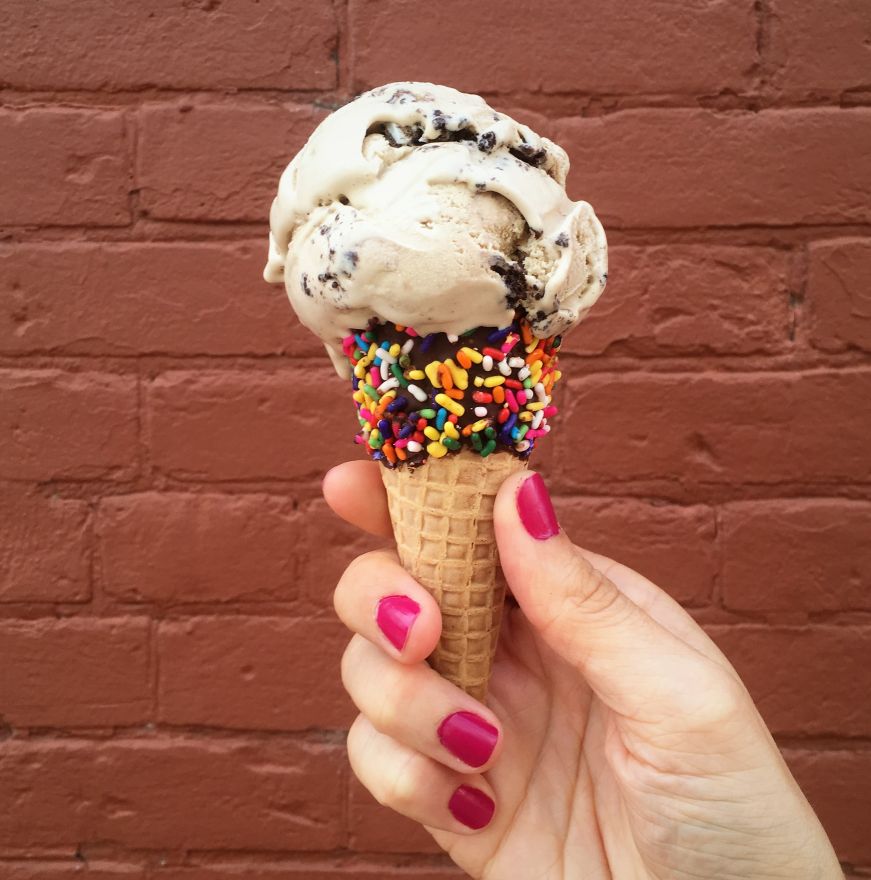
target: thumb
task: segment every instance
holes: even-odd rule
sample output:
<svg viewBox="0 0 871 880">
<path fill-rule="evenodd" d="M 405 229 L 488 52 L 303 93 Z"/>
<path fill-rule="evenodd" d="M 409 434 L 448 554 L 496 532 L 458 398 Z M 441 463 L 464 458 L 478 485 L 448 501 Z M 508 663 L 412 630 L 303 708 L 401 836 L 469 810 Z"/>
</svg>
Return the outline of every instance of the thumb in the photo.
<svg viewBox="0 0 871 880">
<path fill-rule="evenodd" d="M 560 528 L 544 482 L 539 474 L 526 472 L 509 478 L 502 486 L 495 502 L 494 522 L 502 569 L 513 593 L 530 624 L 556 653 L 578 669 L 601 700 L 618 714 L 630 719 L 659 723 L 696 713 L 709 703 L 710 687 L 722 690 L 722 670 L 651 618 L 585 557 Z"/>
</svg>

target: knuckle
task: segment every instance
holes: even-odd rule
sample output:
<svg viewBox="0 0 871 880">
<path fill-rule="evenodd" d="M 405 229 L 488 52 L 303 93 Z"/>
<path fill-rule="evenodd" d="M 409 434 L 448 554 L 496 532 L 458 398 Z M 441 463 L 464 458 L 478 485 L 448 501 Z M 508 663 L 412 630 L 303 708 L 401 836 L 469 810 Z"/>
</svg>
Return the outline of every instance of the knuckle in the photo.
<svg viewBox="0 0 871 880">
<path fill-rule="evenodd" d="M 681 689 L 684 704 L 681 708 L 689 724 L 695 729 L 724 731 L 735 722 L 743 722 L 746 717 L 746 708 L 748 704 L 748 695 L 740 681 L 730 673 L 718 667 L 711 667 L 699 673 L 692 687 Z"/>
<path fill-rule="evenodd" d="M 342 683 L 346 690 L 351 694 L 355 678 L 354 673 L 359 667 L 362 652 L 365 648 L 365 641 L 360 635 L 354 635 L 349 641 L 341 658 L 340 671 Z"/>
<path fill-rule="evenodd" d="M 373 794 L 380 804 L 391 808 L 401 813 L 408 812 L 417 800 L 421 791 L 425 790 L 423 784 L 421 759 L 417 754 L 411 753 L 380 777 Z"/>
</svg>

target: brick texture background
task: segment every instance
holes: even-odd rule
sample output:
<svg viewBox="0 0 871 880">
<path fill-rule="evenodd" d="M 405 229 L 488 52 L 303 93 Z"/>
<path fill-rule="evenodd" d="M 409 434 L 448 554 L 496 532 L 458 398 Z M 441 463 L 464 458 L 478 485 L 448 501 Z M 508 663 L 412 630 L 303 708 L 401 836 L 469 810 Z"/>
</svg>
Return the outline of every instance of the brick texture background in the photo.
<svg viewBox="0 0 871 880">
<path fill-rule="evenodd" d="M 421 830 L 378 807 L 350 776 L 342 742 L 353 713 L 339 686 L 337 664 L 346 637 L 331 614 L 331 591 L 343 566 L 370 542 L 334 520 L 319 496 L 319 476 L 354 452 L 352 407 L 313 339 L 298 330 L 282 292 L 261 282 L 268 208 L 279 172 L 324 113 L 363 88 L 395 79 L 433 79 L 479 93 L 565 145 L 572 158 L 571 193 L 592 201 L 610 233 L 611 283 L 603 301 L 567 345 L 563 427 L 537 460 L 554 489 L 563 521 L 578 541 L 637 566 L 686 604 L 734 660 L 833 839 L 849 876 L 871 876 L 871 264 L 871 11 L 866 0 L 733 0 L 729 3 L 542 0 L 534 5 L 487 0 L 151 0 L 135 4 L 10 0 L 0 4 L 0 754 L 0 879 L 51 880 L 86 873 L 102 880 L 443 880 L 459 876 Z M 301 384 L 311 371 L 325 382 L 328 428 L 349 437 L 348 445 L 325 449 L 301 410 Z"/>
</svg>

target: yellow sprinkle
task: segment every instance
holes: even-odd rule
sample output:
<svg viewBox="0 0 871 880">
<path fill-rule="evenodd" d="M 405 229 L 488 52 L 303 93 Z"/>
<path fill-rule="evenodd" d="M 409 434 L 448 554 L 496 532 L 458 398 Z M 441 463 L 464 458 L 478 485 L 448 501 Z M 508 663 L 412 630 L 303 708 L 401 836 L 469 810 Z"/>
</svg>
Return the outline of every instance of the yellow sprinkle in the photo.
<svg viewBox="0 0 871 880">
<path fill-rule="evenodd" d="M 354 374 L 356 378 L 361 379 L 365 377 L 366 373 L 366 369 L 367 365 L 361 360 L 354 368 Z"/>
<path fill-rule="evenodd" d="M 401 347 L 399 343 L 394 343 L 389 349 L 389 354 L 396 358 L 398 358 L 401 352 Z"/>
<path fill-rule="evenodd" d="M 381 438 L 381 434 L 378 428 L 372 428 L 371 433 L 371 437 L 377 440 Z"/>
<path fill-rule="evenodd" d="M 370 362 L 374 360 L 378 349 L 376 343 L 373 342 L 370 346 L 367 356 Z"/>
<path fill-rule="evenodd" d="M 432 385 L 437 388 L 441 388 L 442 385 L 438 375 L 438 371 L 441 363 L 437 361 L 433 361 L 425 366 L 424 370 L 427 377 Z"/>
<path fill-rule="evenodd" d="M 451 422 L 447 421 L 444 426 L 444 432 L 449 438 L 453 439 L 458 440 L 460 435 L 455 425 Z"/>
<path fill-rule="evenodd" d="M 447 448 L 440 443 L 436 442 L 432 442 L 427 445 L 427 450 L 430 455 L 436 458 L 442 457 L 448 453 Z"/>
<path fill-rule="evenodd" d="M 410 370 L 407 374 L 407 378 L 408 378 L 414 381 L 419 381 L 427 378 L 423 370 L 416 369 Z"/>
<path fill-rule="evenodd" d="M 483 355 L 477 351 L 472 348 L 468 347 L 464 347 L 460 350 L 474 363 L 481 363 L 483 359 Z"/>
<path fill-rule="evenodd" d="M 482 387 L 484 382 L 483 378 L 479 376 L 474 378 L 474 385 L 477 387 Z"/>
<path fill-rule="evenodd" d="M 353 400 L 358 403 L 362 404 L 365 396 L 364 392 L 362 390 L 358 390 L 353 393 Z"/>
<path fill-rule="evenodd" d="M 556 370 L 553 375 L 553 381 L 555 382 L 559 380 L 562 376 L 562 372 L 558 370 Z"/>
<path fill-rule="evenodd" d="M 495 375 L 487 377 L 484 381 L 484 386 L 490 388 L 496 387 L 496 386 L 504 384 L 505 380 L 505 377 L 501 375 Z"/>
<path fill-rule="evenodd" d="M 532 421 L 534 415 L 530 412 L 525 411 L 518 414 L 518 419 L 522 422 L 527 422 Z"/>
<path fill-rule="evenodd" d="M 436 442 L 440 440 L 440 433 L 434 426 L 428 426 L 424 428 L 423 434 L 431 440 Z"/>
<path fill-rule="evenodd" d="M 490 419 L 484 418 L 479 420 L 472 424 L 471 429 L 472 432 L 476 433 L 481 431 L 488 427 Z"/>
<path fill-rule="evenodd" d="M 531 367 L 531 377 L 533 381 L 533 385 L 537 383 L 542 371 L 542 364 L 540 360 L 533 363 Z"/>
<path fill-rule="evenodd" d="M 540 410 L 544 408 L 545 404 L 541 402 L 532 403 L 526 404 L 526 410 L 529 412 L 535 412 Z"/>
<path fill-rule="evenodd" d="M 539 343 L 537 339 L 533 338 L 532 342 L 524 347 L 527 354 L 531 354 L 535 350 Z"/>
<path fill-rule="evenodd" d="M 456 401 L 444 394 L 439 394 L 435 396 L 435 402 L 450 412 L 458 416 L 462 416 L 466 409 Z"/>
<path fill-rule="evenodd" d="M 454 363 L 453 359 L 448 359 L 444 362 L 451 374 L 455 387 L 462 391 L 468 389 L 468 373 L 466 370 Z"/>
</svg>

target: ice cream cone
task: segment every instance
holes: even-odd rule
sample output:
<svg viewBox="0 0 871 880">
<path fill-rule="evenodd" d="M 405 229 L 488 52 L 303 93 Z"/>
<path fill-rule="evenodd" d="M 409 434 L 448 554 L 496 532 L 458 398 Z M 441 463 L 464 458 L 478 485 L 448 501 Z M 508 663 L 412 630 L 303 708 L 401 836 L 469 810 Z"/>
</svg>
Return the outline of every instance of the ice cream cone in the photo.
<svg viewBox="0 0 871 880">
<path fill-rule="evenodd" d="M 381 469 L 401 564 L 432 594 L 441 608 L 443 625 L 440 642 L 428 662 L 443 676 L 479 700 L 485 699 L 499 634 L 506 583 L 499 566 L 493 523 L 494 499 L 504 479 L 526 466 L 526 461 L 509 454 L 496 454 L 483 458 L 472 450 L 464 449 L 453 455 L 430 460 L 418 468 Z"/>
</svg>

